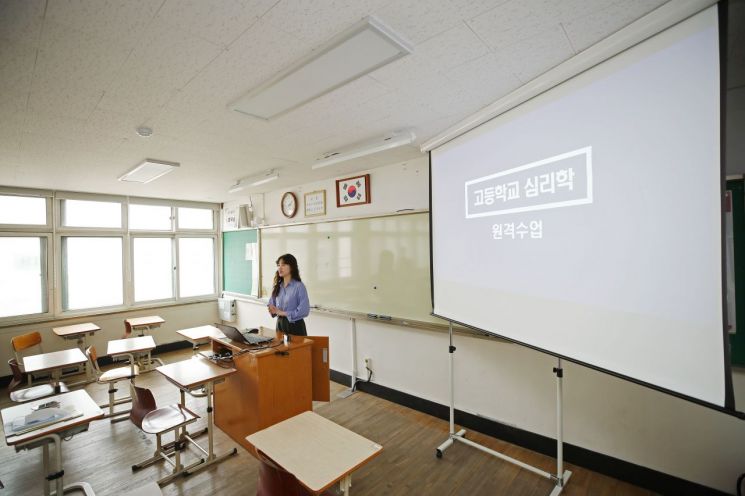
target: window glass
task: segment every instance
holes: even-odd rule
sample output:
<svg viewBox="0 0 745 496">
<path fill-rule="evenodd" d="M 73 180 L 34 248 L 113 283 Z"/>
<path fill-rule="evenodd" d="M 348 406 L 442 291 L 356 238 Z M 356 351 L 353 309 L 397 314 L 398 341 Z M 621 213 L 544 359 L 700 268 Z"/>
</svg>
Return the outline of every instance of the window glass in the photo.
<svg viewBox="0 0 745 496">
<path fill-rule="evenodd" d="M 117 202 L 90 201 L 76 200 L 62 200 L 62 225 L 68 227 L 87 227 L 110 228 L 121 228 L 121 203 Z"/>
<path fill-rule="evenodd" d="M 122 237 L 62 237 L 63 310 L 71 310 L 123 305 L 122 246 Z"/>
<path fill-rule="evenodd" d="M 214 279 L 214 240 L 210 238 L 179 238 L 179 297 L 185 297 L 215 294 Z"/>
<path fill-rule="evenodd" d="M 213 212 L 211 209 L 189 208 L 184 208 L 180 207 L 178 210 L 178 229 L 213 229 Z"/>
<path fill-rule="evenodd" d="M 158 230 L 163 231 L 171 230 L 172 226 L 171 217 L 171 207 L 165 206 L 142 205 L 134 204 L 129 204 L 129 215 L 128 220 L 130 229 L 139 230 Z"/>
<path fill-rule="evenodd" d="M 173 297 L 173 283 L 172 238 L 134 238 L 133 244 L 134 300 L 138 302 L 153 300 L 168 299 Z"/>
<path fill-rule="evenodd" d="M 47 312 L 46 281 L 46 238 L 40 237 L 0 237 L 0 293 L 0 317 L 16 316 L 43 313 Z"/>
<path fill-rule="evenodd" d="M 0 224 L 39 225 L 46 225 L 47 221 L 46 198 L 16 196 L 0 195 Z"/>
</svg>

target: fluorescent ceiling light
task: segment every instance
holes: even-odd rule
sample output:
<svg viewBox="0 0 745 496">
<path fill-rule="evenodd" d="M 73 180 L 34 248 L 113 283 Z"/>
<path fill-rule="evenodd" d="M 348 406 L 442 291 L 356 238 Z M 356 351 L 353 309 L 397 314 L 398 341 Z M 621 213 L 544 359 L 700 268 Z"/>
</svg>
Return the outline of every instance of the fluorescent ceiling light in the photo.
<svg viewBox="0 0 745 496">
<path fill-rule="evenodd" d="M 408 130 L 390 134 L 382 138 L 363 143 L 346 150 L 331 152 L 325 154 L 317 160 L 311 169 L 316 169 L 332 165 L 341 162 L 370 155 L 376 153 L 413 143 L 416 137 L 413 131 Z"/>
<path fill-rule="evenodd" d="M 169 162 L 150 159 L 147 159 L 140 164 L 117 179 L 120 181 L 144 183 L 150 182 L 170 172 L 181 165 L 179 163 Z"/>
<path fill-rule="evenodd" d="M 230 193 L 235 193 L 247 188 L 261 185 L 270 182 L 279 178 L 279 173 L 274 169 L 269 169 L 261 174 L 240 180 L 227 191 Z"/>
<path fill-rule="evenodd" d="M 368 73 L 411 52 L 411 48 L 405 42 L 374 18 L 368 17 L 348 30 L 333 38 L 327 43 L 279 74 L 248 93 L 229 107 L 235 111 L 266 120 L 277 117 Z"/>
</svg>

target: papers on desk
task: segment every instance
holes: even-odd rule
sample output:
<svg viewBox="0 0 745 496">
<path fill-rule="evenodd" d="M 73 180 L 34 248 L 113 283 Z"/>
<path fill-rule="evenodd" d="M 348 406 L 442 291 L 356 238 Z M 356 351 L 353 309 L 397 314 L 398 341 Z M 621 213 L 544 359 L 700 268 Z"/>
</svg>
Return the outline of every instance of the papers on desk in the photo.
<svg viewBox="0 0 745 496">
<path fill-rule="evenodd" d="M 9 435 L 19 435 L 57 423 L 81 416 L 83 413 L 78 410 L 72 404 L 57 408 L 44 408 L 33 412 L 27 415 L 18 417 L 12 420 L 4 425 L 5 432 Z"/>
</svg>

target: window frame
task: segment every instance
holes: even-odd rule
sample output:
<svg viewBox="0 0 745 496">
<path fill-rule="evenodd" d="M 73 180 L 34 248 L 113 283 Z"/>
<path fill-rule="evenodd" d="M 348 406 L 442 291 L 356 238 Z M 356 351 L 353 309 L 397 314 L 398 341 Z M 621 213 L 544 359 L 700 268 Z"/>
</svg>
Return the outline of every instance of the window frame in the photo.
<svg viewBox="0 0 745 496">
<path fill-rule="evenodd" d="M 0 238 L 35 237 L 46 239 L 45 254 L 42 258 L 43 264 L 43 270 L 45 274 L 44 281 L 44 290 L 42 300 L 45 300 L 46 312 L 0 317 L 0 326 L 13 323 L 20 323 L 42 319 L 48 319 L 54 317 L 54 305 L 53 296 L 54 292 L 53 283 L 53 279 L 50 275 L 54 263 L 53 244 L 53 237 L 52 233 L 31 233 L 24 231 L 0 231 Z"/>
<path fill-rule="evenodd" d="M 128 281 L 131 288 L 130 303 L 131 307 L 136 308 L 145 307 L 160 304 L 173 304 L 178 302 L 178 284 L 177 251 L 174 233 L 160 232 L 143 232 L 138 231 L 129 235 L 130 255 L 130 270 L 128 274 Z M 136 301 L 134 291 L 135 278 L 134 269 L 134 241 L 137 239 L 147 238 L 169 239 L 171 243 L 171 280 L 172 296 L 168 298 L 153 300 Z"/>
<path fill-rule="evenodd" d="M 221 205 L 217 203 L 59 191 L 18 188 L 0 185 L 0 194 L 7 195 L 46 198 L 46 225 L 16 225 L 0 224 L 0 237 L 39 237 L 45 239 L 44 277 L 46 313 L 0 317 L 0 327 L 26 323 L 41 322 L 77 317 L 109 314 L 128 310 L 168 306 L 215 300 L 220 292 L 221 256 L 221 227 L 218 221 Z M 62 309 L 64 285 L 62 252 L 63 240 L 70 237 L 109 237 L 120 238 L 122 243 L 122 269 L 123 303 L 119 305 L 70 310 Z M 134 302 L 134 238 L 171 238 L 173 298 Z M 180 292 L 178 241 L 180 237 L 213 239 L 213 293 L 182 298 Z M 64 200 L 97 201 L 119 203 L 121 211 L 121 228 L 62 226 L 62 211 Z M 130 229 L 128 224 L 129 218 L 129 204 L 166 206 L 171 209 L 171 230 Z M 208 209 L 212 211 L 213 229 L 178 229 L 177 219 L 179 207 Z"/>
<path fill-rule="evenodd" d="M 180 301 L 189 302 L 199 301 L 209 297 L 208 295 L 198 295 L 186 297 L 181 297 L 180 284 L 180 254 L 179 239 L 188 238 L 202 238 L 213 239 L 213 291 L 215 298 L 219 293 L 220 289 L 219 284 L 218 268 L 219 264 L 217 263 L 219 254 L 219 236 L 210 236 L 193 232 L 180 233 L 175 235 L 174 239 L 175 255 L 175 265 L 179 268 L 176 272 L 176 284 L 177 296 Z"/>
<path fill-rule="evenodd" d="M 45 202 L 46 218 L 46 224 L 12 224 L 0 223 L 0 232 L 6 232 L 10 231 L 28 233 L 28 232 L 39 233 L 45 233 L 52 232 L 54 223 L 53 214 L 53 203 L 51 193 L 39 192 L 41 193 L 20 194 L 14 189 L 9 189 L 0 187 L 0 195 L 5 196 L 15 196 L 31 198 L 44 198 Z"/>
<path fill-rule="evenodd" d="M 127 261 L 129 255 L 126 244 L 125 236 L 109 233 L 95 233 L 85 231 L 73 233 L 67 232 L 55 234 L 55 242 L 57 246 L 55 264 L 56 280 L 58 281 L 57 290 L 55 293 L 55 309 L 58 316 L 70 317 L 95 313 L 106 313 L 127 308 Z M 81 309 L 64 309 L 63 304 L 63 297 L 66 290 L 65 285 L 65 279 L 63 271 L 63 238 L 120 238 L 122 245 L 122 304 L 99 307 L 89 307 Z"/>
</svg>

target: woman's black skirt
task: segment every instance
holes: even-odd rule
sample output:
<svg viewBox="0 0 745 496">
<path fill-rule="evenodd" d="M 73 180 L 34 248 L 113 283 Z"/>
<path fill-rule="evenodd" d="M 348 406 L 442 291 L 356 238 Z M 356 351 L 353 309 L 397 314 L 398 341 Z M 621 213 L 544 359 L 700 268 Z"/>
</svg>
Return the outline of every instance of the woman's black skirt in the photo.
<svg viewBox="0 0 745 496">
<path fill-rule="evenodd" d="M 277 319 L 276 330 L 280 331 L 287 334 L 301 336 L 307 336 L 307 333 L 305 323 L 303 319 L 291 323 L 287 318 L 288 317 L 280 316 Z"/>
</svg>

